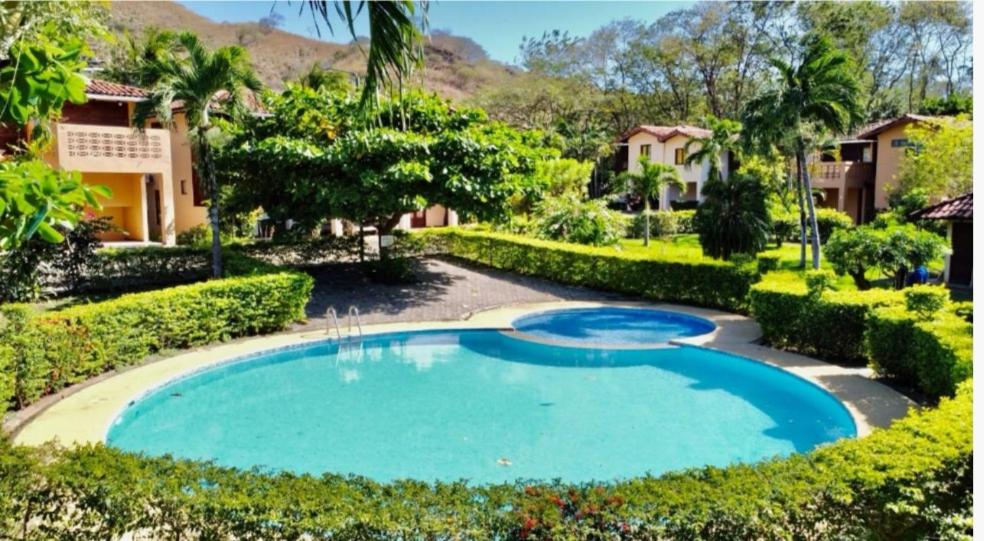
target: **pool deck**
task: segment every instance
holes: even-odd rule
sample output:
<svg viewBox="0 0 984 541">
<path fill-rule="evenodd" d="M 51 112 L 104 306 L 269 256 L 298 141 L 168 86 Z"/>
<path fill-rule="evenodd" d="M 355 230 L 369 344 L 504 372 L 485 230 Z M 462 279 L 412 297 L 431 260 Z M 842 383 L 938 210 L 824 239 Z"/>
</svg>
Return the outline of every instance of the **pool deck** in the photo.
<svg viewBox="0 0 984 541">
<path fill-rule="evenodd" d="M 872 379 L 869 369 L 844 367 L 755 344 L 760 337 L 759 325 L 745 316 L 713 310 L 661 303 L 560 301 L 540 303 L 521 303 L 474 313 L 460 321 L 402 322 L 367 325 L 362 328 L 365 335 L 414 330 L 489 329 L 512 330 L 511 322 L 518 317 L 547 310 L 607 306 L 621 306 L 670 310 L 709 319 L 718 327 L 706 335 L 672 341 L 671 343 L 700 346 L 768 363 L 812 382 L 831 393 L 844 403 L 854 419 L 859 436 L 866 436 L 874 428 L 887 426 L 894 420 L 902 417 L 913 403 L 903 395 Z M 327 339 L 330 335 L 323 329 L 254 337 L 183 352 L 70 388 L 8 419 L 6 429 L 12 432 L 16 443 L 35 445 L 54 440 L 63 445 L 103 442 L 110 425 L 128 404 L 168 381 L 247 355 L 266 350 L 311 343 Z"/>
</svg>

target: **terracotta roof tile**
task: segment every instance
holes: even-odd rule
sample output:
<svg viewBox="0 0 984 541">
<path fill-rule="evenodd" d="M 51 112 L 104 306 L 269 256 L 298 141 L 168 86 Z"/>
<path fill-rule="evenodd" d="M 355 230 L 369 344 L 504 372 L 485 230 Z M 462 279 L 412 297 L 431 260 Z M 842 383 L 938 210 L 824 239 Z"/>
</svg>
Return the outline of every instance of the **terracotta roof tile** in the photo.
<svg viewBox="0 0 984 541">
<path fill-rule="evenodd" d="M 867 125 L 860 128 L 855 135 L 855 139 L 867 139 L 883 131 L 899 124 L 911 122 L 932 120 L 939 117 L 913 114 L 909 113 L 895 118 L 885 119 Z"/>
<path fill-rule="evenodd" d="M 914 212 L 909 216 L 913 218 L 929 220 L 973 220 L 973 194 L 971 192 L 939 203 Z"/>
<path fill-rule="evenodd" d="M 96 79 L 92 79 L 86 86 L 86 94 L 92 95 L 107 96 L 126 98 L 145 98 L 149 95 L 149 91 L 138 87 Z"/>
<path fill-rule="evenodd" d="M 641 125 L 630 130 L 619 137 L 618 141 L 624 142 L 633 136 L 639 133 L 647 133 L 656 137 L 660 142 L 664 142 L 669 139 L 678 135 L 682 135 L 693 138 L 706 138 L 711 136 L 712 132 L 706 129 L 694 126 L 687 125 L 667 126 Z"/>
</svg>

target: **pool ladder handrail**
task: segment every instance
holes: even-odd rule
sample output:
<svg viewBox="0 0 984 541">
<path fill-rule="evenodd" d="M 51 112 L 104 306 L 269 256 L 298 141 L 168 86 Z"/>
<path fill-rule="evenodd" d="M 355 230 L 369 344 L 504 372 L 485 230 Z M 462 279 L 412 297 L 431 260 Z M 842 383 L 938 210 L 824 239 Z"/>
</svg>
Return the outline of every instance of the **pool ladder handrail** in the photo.
<svg viewBox="0 0 984 541">
<path fill-rule="evenodd" d="M 348 318 L 348 330 L 347 337 L 350 341 L 353 337 L 353 319 L 355 322 L 356 328 L 358 331 L 358 338 L 361 340 L 363 336 L 363 332 L 360 315 L 358 309 L 355 305 L 350 305 L 347 316 Z M 337 312 L 334 306 L 329 306 L 325 314 L 326 319 L 330 318 L 327 330 L 329 335 L 333 325 L 336 332 L 336 336 L 339 342 L 343 341 L 340 333 L 340 329 Z"/>
</svg>

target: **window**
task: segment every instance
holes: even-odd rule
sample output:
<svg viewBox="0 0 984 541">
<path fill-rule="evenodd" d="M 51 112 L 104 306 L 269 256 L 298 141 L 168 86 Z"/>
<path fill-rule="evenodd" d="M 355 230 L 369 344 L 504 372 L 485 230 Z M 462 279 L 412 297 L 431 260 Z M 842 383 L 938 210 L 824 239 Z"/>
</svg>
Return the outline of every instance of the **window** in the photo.
<svg viewBox="0 0 984 541">
<path fill-rule="evenodd" d="M 187 191 L 186 180 L 182 179 L 180 182 L 180 191 L 181 195 L 187 195 Z"/>
<path fill-rule="evenodd" d="M 677 165 L 683 165 L 685 162 L 685 152 L 683 148 L 675 149 L 674 158 L 674 163 Z"/>
<path fill-rule="evenodd" d="M 891 139 L 891 147 L 895 148 L 904 147 L 910 146 L 908 139 L 904 138 L 897 139 Z"/>
<path fill-rule="evenodd" d="M 155 190 L 154 194 L 155 196 L 155 215 L 156 225 L 159 226 L 161 225 L 161 196 L 159 190 Z"/>
<path fill-rule="evenodd" d="M 647 144 L 640 145 L 640 158 L 644 157 L 651 160 L 651 145 Z"/>
</svg>

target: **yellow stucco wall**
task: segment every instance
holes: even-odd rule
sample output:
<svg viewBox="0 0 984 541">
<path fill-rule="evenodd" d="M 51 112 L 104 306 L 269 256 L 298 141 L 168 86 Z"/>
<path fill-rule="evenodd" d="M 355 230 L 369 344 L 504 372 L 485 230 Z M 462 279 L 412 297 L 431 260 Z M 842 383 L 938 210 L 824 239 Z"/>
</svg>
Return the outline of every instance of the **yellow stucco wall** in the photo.
<svg viewBox="0 0 984 541">
<path fill-rule="evenodd" d="M 906 151 L 906 147 L 892 147 L 891 142 L 894 139 L 906 138 L 905 131 L 908 124 L 893 127 L 877 135 L 877 153 L 875 175 L 874 205 L 876 209 L 884 209 L 888 207 L 888 188 L 897 186 L 898 182 L 896 178 L 901 160 Z"/>
<path fill-rule="evenodd" d="M 171 130 L 171 146 L 173 189 L 175 216 L 175 231 L 179 234 L 198 225 L 206 223 L 207 219 L 207 207 L 194 206 L 191 147 L 188 137 L 187 119 L 183 113 L 176 113 L 174 120 L 174 125 Z"/>
<path fill-rule="evenodd" d="M 103 236 L 103 240 L 146 240 L 145 219 L 146 221 L 145 198 L 143 190 L 144 175 L 136 173 L 82 173 L 82 179 L 86 184 L 107 186 L 112 192 L 112 197 L 101 201 L 103 209 L 96 211 L 92 211 L 95 215 L 109 217 L 115 225 L 122 229 L 123 233 L 111 233 Z"/>
</svg>

